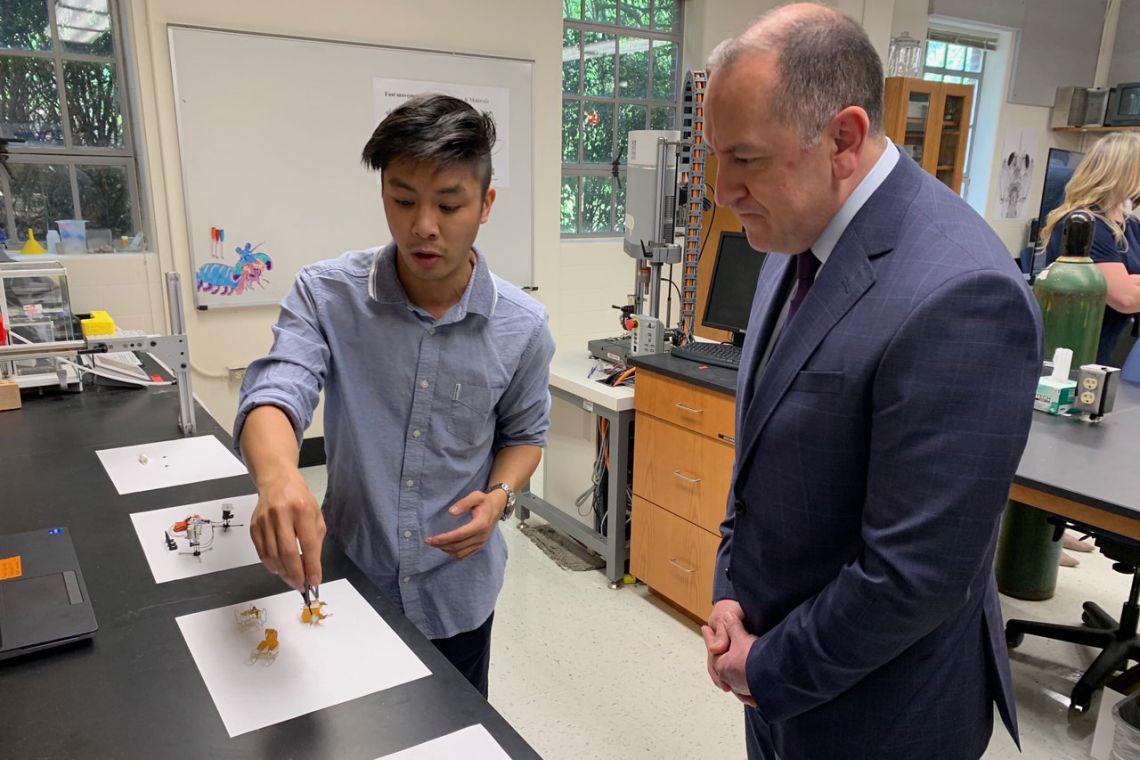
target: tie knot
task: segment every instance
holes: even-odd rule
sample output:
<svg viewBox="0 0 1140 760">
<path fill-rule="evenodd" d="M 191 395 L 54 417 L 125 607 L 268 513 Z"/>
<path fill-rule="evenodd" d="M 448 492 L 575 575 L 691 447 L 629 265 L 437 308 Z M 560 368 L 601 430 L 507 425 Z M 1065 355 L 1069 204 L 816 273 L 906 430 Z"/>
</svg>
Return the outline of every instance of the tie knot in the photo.
<svg viewBox="0 0 1140 760">
<path fill-rule="evenodd" d="M 814 255 L 810 249 L 796 256 L 797 268 L 797 280 L 802 281 L 814 281 L 816 275 L 820 266 L 819 260 Z"/>
</svg>

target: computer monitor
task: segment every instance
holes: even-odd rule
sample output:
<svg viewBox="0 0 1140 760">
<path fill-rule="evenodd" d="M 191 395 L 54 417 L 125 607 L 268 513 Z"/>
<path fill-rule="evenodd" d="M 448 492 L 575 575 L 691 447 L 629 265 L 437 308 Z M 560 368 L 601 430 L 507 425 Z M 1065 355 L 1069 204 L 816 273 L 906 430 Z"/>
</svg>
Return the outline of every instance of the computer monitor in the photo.
<svg viewBox="0 0 1140 760">
<path fill-rule="evenodd" d="M 1044 183 L 1039 218 L 1039 223 L 1043 227 L 1048 214 L 1062 204 L 1064 197 L 1065 187 L 1083 158 L 1084 153 L 1054 148 L 1050 148 L 1044 175 Z"/>
<path fill-rule="evenodd" d="M 723 232 L 720 237 L 716 259 L 708 292 L 702 324 L 708 327 L 732 331 L 734 344 L 742 345 L 748 322 L 758 277 L 766 256 L 752 248 L 743 232 Z"/>
<path fill-rule="evenodd" d="M 1038 230 L 1043 230 L 1048 215 L 1063 203 L 1066 186 L 1084 157 L 1084 153 L 1056 148 L 1050 148 L 1044 174 L 1044 180 L 1041 203 L 1035 229 L 1031 231 L 1030 248 L 1023 252 L 1022 270 L 1031 279 L 1048 264 L 1044 250 L 1049 241 L 1037 239 Z"/>
</svg>

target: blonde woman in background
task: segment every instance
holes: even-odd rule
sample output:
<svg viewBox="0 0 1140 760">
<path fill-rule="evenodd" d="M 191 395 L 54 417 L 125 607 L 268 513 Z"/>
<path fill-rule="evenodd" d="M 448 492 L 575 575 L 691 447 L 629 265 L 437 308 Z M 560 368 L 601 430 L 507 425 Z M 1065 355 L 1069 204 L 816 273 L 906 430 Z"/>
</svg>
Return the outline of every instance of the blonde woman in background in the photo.
<svg viewBox="0 0 1140 760">
<path fill-rule="evenodd" d="M 1100 140 L 1085 157 L 1066 186 L 1064 199 L 1061 205 L 1048 215 L 1041 237 L 1046 241 L 1047 260 L 1052 261 L 1061 254 L 1062 221 L 1073 210 L 1091 211 L 1095 219 L 1094 235 L 1090 256 L 1104 275 L 1108 286 L 1107 301 L 1097 356 L 1097 363 L 1110 365 L 1115 346 L 1134 314 L 1140 313 L 1140 220 L 1133 216 L 1133 200 L 1140 196 L 1140 133 L 1111 133 Z"/>
<path fill-rule="evenodd" d="M 1135 197 L 1140 196 L 1140 133 L 1111 133 L 1100 140 L 1085 157 L 1066 186 L 1063 203 L 1048 215 L 1041 239 L 1047 240 L 1046 251 L 1047 261 L 1052 261 L 1061 255 L 1061 236 L 1064 218 L 1074 210 L 1090 211 L 1094 217 L 1094 234 L 1090 256 L 1102 272 L 1109 286 L 1096 363 L 1111 365 L 1114 348 L 1135 314 L 1140 312 L 1140 221 L 1132 215 Z M 1087 553 L 1093 549 L 1069 532 L 1065 532 L 1063 548 Z M 1080 563 L 1072 556 L 1062 553 L 1061 566 L 1074 567 Z"/>
</svg>

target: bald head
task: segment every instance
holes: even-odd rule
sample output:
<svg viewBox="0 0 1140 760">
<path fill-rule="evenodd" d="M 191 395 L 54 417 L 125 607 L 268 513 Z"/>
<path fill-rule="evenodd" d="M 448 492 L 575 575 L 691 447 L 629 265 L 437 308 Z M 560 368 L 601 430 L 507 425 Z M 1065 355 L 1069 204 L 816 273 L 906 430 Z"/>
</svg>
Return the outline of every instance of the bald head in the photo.
<svg viewBox="0 0 1140 760">
<path fill-rule="evenodd" d="M 734 68 L 757 63 L 774 65 L 779 83 L 771 104 L 773 114 L 780 123 L 796 130 L 805 146 L 816 144 L 824 128 L 837 113 L 850 106 L 861 107 L 867 114 L 871 136 L 883 135 L 883 73 L 881 61 L 865 32 L 854 20 L 833 9 L 813 3 L 799 3 L 780 7 L 761 17 L 743 33 L 722 43 L 714 50 L 707 67 L 712 77 Z"/>
</svg>

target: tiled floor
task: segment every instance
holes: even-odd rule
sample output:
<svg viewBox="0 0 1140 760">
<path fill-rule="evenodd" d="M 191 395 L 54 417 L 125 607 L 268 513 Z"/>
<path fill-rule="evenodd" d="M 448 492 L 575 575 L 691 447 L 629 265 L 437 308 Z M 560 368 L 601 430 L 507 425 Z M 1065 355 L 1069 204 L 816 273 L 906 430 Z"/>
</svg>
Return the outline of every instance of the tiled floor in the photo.
<svg viewBox="0 0 1140 760">
<path fill-rule="evenodd" d="M 641 585 L 610 590 L 601 572 L 563 572 L 514 527 L 504 527 L 510 552 L 507 579 L 497 607 L 490 686 L 491 702 L 546 760 L 593 758 L 602 759 L 744 757 L 741 711 L 734 700 L 711 686 L 705 671 L 703 647 L 696 624 L 672 610 Z M 1088 758 L 1099 697 L 1085 716 L 1068 713 L 1068 691 L 1095 654 L 1086 648 L 1029 637 L 1012 655 L 1023 749 L 1020 755 L 998 720 L 986 760 L 1013 758 L 1077 760 Z M 1111 570 L 1111 563 L 1099 554 L 1082 554 L 1079 569 L 1061 569 L 1056 596 L 1047 602 L 1025 602 L 1003 597 L 1005 616 L 1078 623 L 1082 601 L 1092 599 L 1116 616 L 1128 591 L 1129 579 Z M 324 491 L 324 468 L 310 468 L 304 472 L 318 498 Z"/>
</svg>

